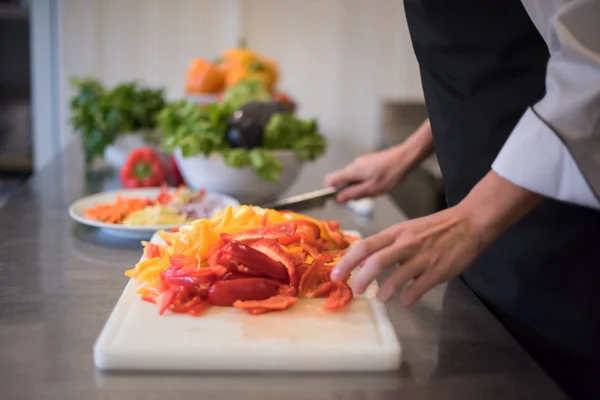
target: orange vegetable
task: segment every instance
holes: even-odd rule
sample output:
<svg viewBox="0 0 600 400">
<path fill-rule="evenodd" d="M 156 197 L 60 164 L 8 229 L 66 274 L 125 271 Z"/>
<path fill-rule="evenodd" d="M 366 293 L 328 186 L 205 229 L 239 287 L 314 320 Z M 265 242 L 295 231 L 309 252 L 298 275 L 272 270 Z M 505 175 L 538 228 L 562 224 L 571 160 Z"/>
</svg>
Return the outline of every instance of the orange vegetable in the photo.
<svg viewBox="0 0 600 400">
<path fill-rule="evenodd" d="M 103 222 L 116 224 L 120 223 L 131 213 L 139 210 L 147 206 L 153 204 L 151 200 L 143 198 L 124 198 L 119 195 L 114 203 L 108 203 L 100 204 L 94 207 L 85 210 L 84 214 L 87 218 Z"/>
<path fill-rule="evenodd" d="M 196 58 L 192 60 L 191 64 L 188 70 L 187 80 L 185 89 L 187 94 L 198 94 L 217 93 L 223 89 L 225 81 L 225 73 L 223 69 L 203 59 Z"/>
</svg>

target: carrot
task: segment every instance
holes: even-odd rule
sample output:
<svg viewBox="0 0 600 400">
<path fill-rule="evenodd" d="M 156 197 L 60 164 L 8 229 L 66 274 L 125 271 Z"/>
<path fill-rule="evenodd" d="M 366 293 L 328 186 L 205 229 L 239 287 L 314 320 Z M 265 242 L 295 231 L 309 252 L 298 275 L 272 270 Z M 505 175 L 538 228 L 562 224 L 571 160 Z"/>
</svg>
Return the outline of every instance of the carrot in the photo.
<svg viewBox="0 0 600 400">
<path fill-rule="evenodd" d="M 131 213 L 139 210 L 147 206 L 151 203 L 148 199 L 140 198 L 124 198 L 119 195 L 114 203 L 103 203 L 91 208 L 85 210 L 84 215 L 88 218 L 107 223 L 120 223 Z"/>
</svg>

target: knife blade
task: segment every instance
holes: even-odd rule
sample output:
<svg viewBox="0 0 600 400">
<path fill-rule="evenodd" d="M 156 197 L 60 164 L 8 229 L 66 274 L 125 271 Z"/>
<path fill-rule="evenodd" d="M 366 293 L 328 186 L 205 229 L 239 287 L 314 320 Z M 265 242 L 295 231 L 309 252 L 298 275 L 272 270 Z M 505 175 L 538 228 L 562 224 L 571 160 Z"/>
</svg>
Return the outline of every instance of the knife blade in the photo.
<svg viewBox="0 0 600 400">
<path fill-rule="evenodd" d="M 335 197 L 339 192 L 358 183 L 359 182 L 353 182 L 337 188 L 333 187 L 325 188 L 301 194 L 278 200 L 274 202 L 261 205 L 262 208 L 265 208 L 277 210 L 304 211 L 316 208 L 324 207 L 328 200 Z"/>
</svg>

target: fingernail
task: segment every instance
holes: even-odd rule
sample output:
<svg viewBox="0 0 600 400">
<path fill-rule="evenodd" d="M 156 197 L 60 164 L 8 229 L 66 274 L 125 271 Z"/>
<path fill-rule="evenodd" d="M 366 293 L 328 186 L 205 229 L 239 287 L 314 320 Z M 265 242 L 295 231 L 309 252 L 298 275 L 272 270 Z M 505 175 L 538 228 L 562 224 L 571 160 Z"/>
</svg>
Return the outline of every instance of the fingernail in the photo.
<svg viewBox="0 0 600 400">
<path fill-rule="evenodd" d="M 340 280 L 341 277 L 339 276 L 341 275 L 339 271 L 340 270 L 338 270 L 334 268 L 331 273 L 330 276 L 331 280 L 337 281 L 335 280 Z"/>
</svg>

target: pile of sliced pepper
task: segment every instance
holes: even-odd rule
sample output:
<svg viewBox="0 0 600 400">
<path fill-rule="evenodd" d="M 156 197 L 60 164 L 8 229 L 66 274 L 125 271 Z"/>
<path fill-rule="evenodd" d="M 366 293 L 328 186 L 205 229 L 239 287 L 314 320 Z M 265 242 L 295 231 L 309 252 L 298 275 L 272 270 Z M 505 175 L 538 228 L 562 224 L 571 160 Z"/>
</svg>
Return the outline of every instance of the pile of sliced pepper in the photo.
<svg viewBox="0 0 600 400">
<path fill-rule="evenodd" d="M 339 230 L 339 224 L 332 221 L 320 221 L 295 213 L 261 209 L 256 207 L 241 206 L 235 208 L 229 207 L 210 219 L 197 220 L 174 231 L 159 233 L 165 243 L 161 245 L 144 242 L 144 259 L 125 274 L 145 283 L 138 293 L 142 295 L 142 299 L 157 304 L 161 315 L 167 311 L 200 316 L 211 306 L 239 308 L 254 315 L 290 308 L 301 298 L 327 298 L 323 305 L 324 310 L 334 310 L 346 306 L 354 296 L 347 283 L 349 276 L 342 282 L 332 282 L 329 277 L 333 267 L 353 239 Z"/>
</svg>

